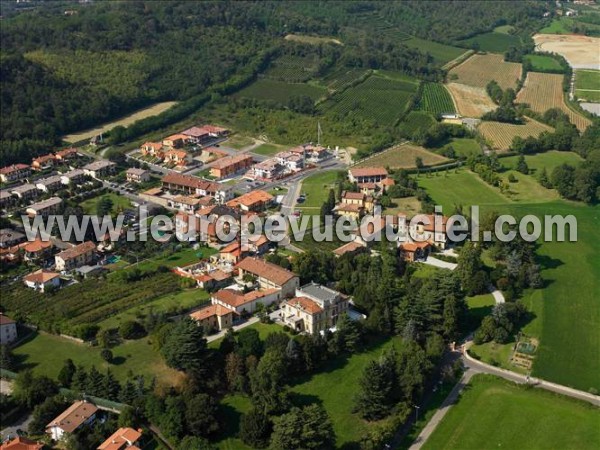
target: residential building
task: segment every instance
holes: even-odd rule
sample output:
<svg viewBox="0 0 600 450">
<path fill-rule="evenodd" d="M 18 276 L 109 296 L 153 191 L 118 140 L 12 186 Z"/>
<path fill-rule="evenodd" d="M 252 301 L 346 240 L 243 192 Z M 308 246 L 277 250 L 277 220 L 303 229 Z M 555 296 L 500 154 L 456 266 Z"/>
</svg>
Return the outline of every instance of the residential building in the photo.
<svg viewBox="0 0 600 450">
<path fill-rule="evenodd" d="M 200 144 L 210 139 L 210 135 L 208 131 L 202 127 L 195 126 L 181 132 L 181 134 L 187 136 L 190 142 L 197 144 Z"/>
<path fill-rule="evenodd" d="M 234 317 L 235 312 L 228 308 L 218 304 L 212 304 L 203 308 L 190 314 L 190 317 L 197 322 L 199 326 L 203 326 L 209 329 L 221 330 L 229 328 L 233 325 Z"/>
<path fill-rule="evenodd" d="M 283 322 L 297 331 L 311 334 L 323 331 L 336 326 L 337 321 L 342 314 L 348 311 L 348 301 L 347 297 L 336 291 L 314 283 L 310 283 L 297 289 L 295 298 L 284 301 L 282 306 Z"/>
<path fill-rule="evenodd" d="M 177 209 L 179 211 L 191 214 L 197 209 L 200 202 L 199 198 L 188 196 L 183 195 L 179 195 L 167 200 L 167 204 L 169 208 Z"/>
<path fill-rule="evenodd" d="M 229 134 L 229 130 L 226 128 L 221 127 L 213 125 L 203 125 L 202 129 L 208 132 L 211 137 L 216 137 L 214 138 L 227 136 Z"/>
<path fill-rule="evenodd" d="M 127 427 L 122 427 L 116 431 L 97 448 L 97 450 L 122 450 L 126 449 L 135 450 L 139 450 L 138 442 L 142 434 L 141 430 L 137 430 Z"/>
<path fill-rule="evenodd" d="M 142 183 L 146 182 L 150 180 L 150 171 L 142 169 L 136 168 L 129 168 L 126 172 L 126 180 L 129 182 L 138 183 Z"/>
<path fill-rule="evenodd" d="M 372 196 L 365 195 L 363 192 L 358 192 L 344 191 L 342 194 L 340 203 L 333 209 L 335 213 L 340 216 L 344 216 L 353 218 L 357 220 L 363 215 L 368 213 L 372 213 L 374 209 L 374 200 Z"/>
<path fill-rule="evenodd" d="M 163 144 L 155 142 L 145 142 L 140 148 L 141 154 L 145 156 L 149 155 L 161 159 L 165 158 L 164 157 Z"/>
<path fill-rule="evenodd" d="M 0 230 L 0 248 L 6 248 L 14 246 L 26 240 L 25 234 L 9 228 L 5 228 Z"/>
<path fill-rule="evenodd" d="M 427 215 L 423 214 L 415 215 L 412 219 L 405 215 L 399 213 L 398 231 L 402 236 L 399 245 L 403 242 L 413 241 L 420 242 L 427 242 L 441 249 L 445 249 L 448 244 L 448 232 L 447 225 L 448 217 L 441 215 L 431 214 Z"/>
<path fill-rule="evenodd" d="M 6 345 L 16 340 L 17 338 L 17 326 L 15 321 L 1 313 L 0 314 L 0 345 Z"/>
<path fill-rule="evenodd" d="M 170 149 L 174 149 L 183 147 L 185 145 L 190 141 L 190 137 L 184 134 L 174 134 L 163 139 L 162 144 Z"/>
<path fill-rule="evenodd" d="M 378 183 L 382 181 L 388 177 L 388 173 L 386 169 L 382 167 L 366 167 L 362 168 L 354 168 L 349 170 L 349 179 L 351 182 L 362 183 L 367 183 L 371 182 Z"/>
<path fill-rule="evenodd" d="M 281 289 L 281 294 L 283 298 L 292 296 L 299 285 L 299 279 L 297 275 L 277 265 L 255 257 L 247 257 L 240 262 L 236 267 L 238 269 L 240 279 L 244 279 L 244 275 L 250 275 L 255 277 L 261 289 Z"/>
<path fill-rule="evenodd" d="M 274 155 L 274 159 L 281 165 L 285 167 L 289 171 L 295 172 L 303 169 L 305 165 L 305 161 L 304 152 L 299 153 L 292 151 L 284 151 L 278 153 Z"/>
<path fill-rule="evenodd" d="M 11 190 L 11 194 L 17 197 L 21 201 L 28 201 L 38 197 L 40 194 L 38 189 L 35 184 L 27 183 L 16 187 Z"/>
<path fill-rule="evenodd" d="M 279 163 L 279 160 L 273 158 L 265 160 L 254 165 L 252 169 L 252 173 L 254 178 L 267 180 L 273 180 L 278 178 L 284 174 L 285 166 Z"/>
<path fill-rule="evenodd" d="M 55 153 L 56 160 L 59 162 L 65 162 L 71 160 L 76 159 L 80 156 L 78 153 L 76 148 L 69 148 L 61 150 Z"/>
<path fill-rule="evenodd" d="M 86 175 L 83 170 L 79 169 L 75 169 L 61 175 L 61 183 L 64 185 L 77 184 L 83 181 Z"/>
<path fill-rule="evenodd" d="M 46 427 L 46 433 L 55 441 L 61 440 L 64 436 L 74 432 L 83 426 L 88 425 L 94 422 L 98 409 L 94 404 L 84 401 L 78 401 L 74 403 L 62 413 L 49 423 Z"/>
<path fill-rule="evenodd" d="M 404 242 L 399 245 L 401 255 L 405 261 L 413 262 L 426 259 L 430 252 L 431 248 L 431 244 L 428 242 Z"/>
<path fill-rule="evenodd" d="M 62 207 L 62 199 L 58 197 L 51 197 L 47 199 L 31 205 L 26 209 L 26 214 L 31 217 L 40 216 L 44 218 L 51 214 L 58 214 Z"/>
<path fill-rule="evenodd" d="M 62 181 L 62 177 L 58 175 L 54 175 L 37 181 L 35 185 L 37 189 L 45 193 L 50 193 L 60 189 L 63 186 Z"/>
<path fill-rule="evenodd" d="M 45 241 L 38 238 L 33 241 L 22 244 L 23 256 L 24 260 L 30 262 L 41 262 L 46 260 L 50 258 L 52 254 L 53 244 L 50 240 Z"/>
<path fill-rule="evenodd" d="M 234 208 L 238 208 L 243 211 L 248 212 L 261 212 L 267 209 L 272 204 L 274 197 L 266 191 L 260 190 L 255 190 L 242 195 L 227 202 L 227 206 Z"/>
<path fill-rule="evenodd" d="M 81 266 L 91 264 L 95 256 L 96 246 L 92 241 L 87 241 L 63 251 L 55 255 L 55 262 L 56 270 L 63 271 L 69 271 Z"/>
<path fill-rule="evenodd" d="M 98 160 L 84 166 L 83 169 L 84 174 L 92 177 L 98 179 L 109 175 L 115 172 L 116 168 L 116 164 L 110 161 L 102 160 Z"/>
<path fill-rule="evenodd" d="M 279 302 L 282 298 L 280 289 L 274 288 L 269 288 L 242 293 L 242 291 L 233 289 L 223 289 L 216 292 L 211 295 L 211 302 L 216 305 L 220 305 L 238 314 L 251 314 L 255 312 L 258 304 L 268 306 L 274 303 Z"/>
<path fill-rule="evenodd" d="M 178 150 L 172 149 L 174 150 L 168 150 L 164 155 L 164 163 L 169 163 L 174 164 L 180 166 L 185 166 L 191 162 L 192 158 L 190 154 L 184 150 Z"/>
<path fill-rule="evenodd" d="M 0 446 L 0 450 L 43 450 L 44 444 L 19 436 L 11 440 L 5 442 Z"/>
<path fill-rule="evenodd" d="M 0 190 L 0 208 L 7 208 L 15 202 L 15 200 L 13 196 L 8 191 L 4 190 Z"/>
<path fill-rule="evenodd" d="M 171 172 L 162 178 L 162 185 L 163 189 L 170 191 L 180 192 L 187 195 L 198 196 L 209 196 L 214 198 L 218 203 L 224 203 L 232 197 L 232 187 L 226 185 L 201 179 L 194 176 L 179 174 Z"/>
<path fill-rule="evenodd" d="M 54 165 L 56 158 L 54 154 L 50 153 L 50 154 L 43 155 L 33 159 L 31 166 L 32 170 L 40 171 L 52 168 Z"/>
<path fill-rule="evenodd" d="M 355 241 L 351 241 L 337 248 L 333 252 L 336 257 L 340 257 L 347 253 L 353 253 L 364 249 L 367 247 L 363 243 Z"/>
<path fill-rule="evenodd" d="M 43 293 L 47 290 L 48 287 L 54 287 L 58 288 L 60 285 L 60 273 L 54 272 L 44 269 L 40 269 L 23 277 L 24 283 L 27 287 Z"/>
<path fill-rule="evenodd" d="M 210 169 L 210 175 L 218 179 L 226 178 L 248 170 L 252 165 L 254 161 L 251 155 L 245 154 L 240 154 L 233 156 L 225 157 L 218 160 L 213 163 Z"/>
<path fill-rule="evenodd" d="M 1 168 L 0 169 L 0 181 L 4 183 L 8 183 L 18 181 L 30 176 L 31 172 L 30 166 L 25 164 L 15 164 Z"/>
</svg>

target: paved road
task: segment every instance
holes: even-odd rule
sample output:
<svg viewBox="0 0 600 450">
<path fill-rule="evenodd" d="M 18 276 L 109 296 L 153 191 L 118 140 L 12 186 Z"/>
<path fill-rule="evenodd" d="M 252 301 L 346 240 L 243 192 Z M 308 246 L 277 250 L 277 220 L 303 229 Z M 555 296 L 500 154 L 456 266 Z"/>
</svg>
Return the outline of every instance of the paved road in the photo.
<svg viewBox="0 0 600 450">
<path fill-rule="evenodd" d="M 240 330 L 246 327 L 254 324 L 259 322 L 259 318 L 257 317 L 252 317 L 243 323 L 239 325 L 233 327 L 233 330 L 236 331 Z M 220 332 L 219 333 L 208 336 L 206 339 L 208 343 L 212 342 L 219 339 L 225 335 L 227 331 L 228 330 L 224 330 Z"/>
</svg>

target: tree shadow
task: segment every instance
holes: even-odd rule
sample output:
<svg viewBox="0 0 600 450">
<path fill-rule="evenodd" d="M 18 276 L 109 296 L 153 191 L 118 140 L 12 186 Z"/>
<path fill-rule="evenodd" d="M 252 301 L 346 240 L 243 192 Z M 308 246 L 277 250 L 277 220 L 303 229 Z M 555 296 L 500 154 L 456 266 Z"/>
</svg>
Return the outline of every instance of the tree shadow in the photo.
<svg viewBox="0 0 600 450">
<path fill-rule="evenodd" d="M 555 269 L 565 264 L 562 260 L 545 255 L 537 255 L 536 260 L 538 262 L 542 269 Z"/>
<path fill-rule="evenodd" d="M 293 391 L 289 393 L 290 401 L 296 406 L 302 407 L 311 405 L 316 404 L 322 405 L 322 399 L 317 396 L 308 394 L 304 394 Z"/>
<path fill-rule="evenodd" d="M 123 364 L 126 362 L 126 358 L 122 356 L 116 356 L 111 359 L 110 364 L 113 365 L 118 366 Z"/>
</svg>

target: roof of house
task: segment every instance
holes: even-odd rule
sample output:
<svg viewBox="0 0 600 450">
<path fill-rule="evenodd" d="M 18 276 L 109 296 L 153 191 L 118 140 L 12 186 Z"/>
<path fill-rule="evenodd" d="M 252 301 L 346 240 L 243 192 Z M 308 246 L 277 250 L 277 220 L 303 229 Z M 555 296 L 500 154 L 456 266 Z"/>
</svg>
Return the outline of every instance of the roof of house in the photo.
<svg viewBox="0 0 600 450">
<path fill-rule="evenodd" d="M 55 175 L 43 179 L 37 180 L 36 183 L 37 184 L 45 185 L 46 186 L 54 184 L 58 184 L 61 183 L 61 176 L 59 175 Z"/>
<path fill-rule="evenodd" d="M 102 160 L 98 160 L 84 166 L 83 169 L 86 170 L 93 171 L 100 170 L 106 168 L 115 166 L 116 164 L 110 161 Z"/>
<path fill-rule="evenodd" d="M 63 251 L 57 254 L 56 257 L 59 257 L 64 260 L 68 260 L 73 259 L 86 253 L 94 251 L 96 247 L 95 243 L 91 241 L 86 241 L 66 250 Z"/>
<path fill-rule="evenodd" d="M 251 207 L 254 205 L 261 203 L 267 203 L 271 202 L 274 198 L 272 195 L 265 191 L 261 190 L 254 190 L 231 200 L 227 202 L 227 206 L 234 207 L 242 206 Z"/>
<path fill-rule="evenodd" d="M 141 431 L 135 430 L 131 428 L 127 427 L 122 427 L 116 431 L 97 448 L 97 450 L 120 450 L 126 447 L 130 449 L 132 448 L 129 446 L 136 442 L 142 435 Z"/>
<path fill-rule="evenodd" d="M 233 308 L 235 308 L 275 293 L 279 292 L 279 289 L 269 289 L 252 291 L 244 294 L 242 292 L 231 289 L 223 289 L 213 293 L 213 298 L 214 298 L 228 305 Z"/>
<path fill-rule="evenodd" d="M 178 158 L 179 159 L 184 159 L 187 157 L 188 153 L 184 150 L 170 150 L 165 153 L 165 156 L 169 156 L 172 155 Z"/>
<path fill-rule="evenodd" d="M 363 200 L 365 197 L 364 193 L 360 192 L 345 191 L 341 194 L 343 199 L 354 200 Z"/>
<path fill-rule="evenodd" d="M 73 155 L 76 155 L 77 153 L 77 149 L 75 148 L 67 148 L 56 152 L 56 156 L 63 158 Z"/>
<path fill-rule="evenodd" d="M 167 137 L 163 139 L 163 142 L 166 141 L 182 140 L 186 141 L 189 140 L 189 136 L 185 134 L 179 133 L 178 134 L 174 134 Z"/>
<path fill-rule="evenodd" d="M 8 317 L 1 313 L 0 314 L 0 325 L 7 325 L 16 323 L 14 320 Z"/>
<path fill-rule="evenodd" d="M 403 251 L 410 252 L 414 252 L 418 250 L 419 249 L 424 249 L 432 246 L 429 242 L 405 242 L 400 245 L 400 249 Z"/>
<path fill-rule="evenodd" d="M 362 206 L 357 204 L 350 204 L 342 203 L 337 205 L 334 209 L 335 211 L 350 212 L 359 212 L 362 210 Z"/>
<path fill-rule="evenodd" d="M 97 412 L 98 408 L 94 404 L 83 401 L 78 401 L 74 403 L 62 413 L 49 423 L 46 428 L 57 427 L 69 433 L 74 431 Z"/>
<path fill-rule="evenodd" d="M 280 286 L 286 283 L 297 276 L 292 272 L 285 269 L 277 265 L 255 257 L 248 257 L 238 263 L 236 267 L 250 273 L 268 280 Z"/>
<path fill-rule="evenodd" d="M 369 182 L 365 183 L 358 183 L 358 187 L 361 189 L 375 189 L 377 188 L 377 184 L 373 182 Z M 387 178 L 386 179 L 387 181 Z"/>
<path fill-rule="evenodd" d="M 0 190 L 0 198 L 10 198 L 11 196 L 10 192 L 9 192 L 5 190 Z"/>
<path fill-rule="evenodd" d="M 25 234 L 9 228 L 3 228 L 5 229 L 0 229 L 0 243 L 17 241 L 26 238 Z"/>
<path fill-rule="evenodd" d="M 128 174 L 141 176 L 142 175 L 149 173 L 149 171 L 144 169 L 138 168 L 130 168 L 125 172 Z"/>
<path fill-rule="evenodd" d="M 33 159 L 32 162 L 35 163 L 43 163 L 47 161 L 53 160 L 56 158 L 54 154 L 50 153 L 50 154 L 43 155 Z"/>
<path fill-rule="evenodd" d="M 232 310 L 221 305 L 213 304 L 205 307 L 197 311 L 190 313 L 190 317 L 194 320 L 201 321 L 213 316 L 222 316 L 233 313 Z"/>
<path fill-rule="evenodd" d="M 385 186 L 391 186 L 395 185 L 395 180 L 391 178 L 386 178 L 380 183 Z"/>
<path fill-rule="evenodd" d="M 72 178 L 80 177 L 84 175 L 85 175 L 82 169 L 74 169 L 62 174 L 61 177 Z"/>
<path fill-rule="evenodd" d="M 431 214 L 427 215 L 423 214 L 420 214 L 413 217 L 416 224 L 422 224 L 425 231 L 434 232 L 436 227 L 436 217 L 440 221 L 440 225 L 439 231 L 446 232 L 446 226 L 448 219 L 448 217 L 441 215 L 437 215 Z"/>
<path fill-rule="evenodd" d="M 187 205 L 192 206 L 196 206 L 200 203 L 200 199 L 199 199 L 195 197 L 180 195 L 173 197 L 173 202 Z"/>
<path fill-rule="evenodd" d="M 50 241 L 44 241 L 38 238 L 33 241 L 27 243 L 23 246 L 23 250 L 26 252 L 31 253 L 35 253 L 52 247 L 53 245 L 54 244 Z"/>
<path fill-rule="evenodd" d="M 30 166 L 25 164 L 12 164 L 14 165 L 6 166 L 0 169 L 0 174 L 6 175 L 19 170 L 22 170 L 30 168 Z"/>
<path fill-rule="evenodd" d="M 187 129 L 181 132 L 181 134 L 188 136 L 195 137 L 195 138 L 207 135 L 209 134 L 209 131 L 202 127 L 193 126 L 193 127 Z"/>
<path fill-rule="evenodd" d="M 8 441 L 4 443 L 0 446 L 0 450 L 41 450 L 44 446 L 44 444 L 22 437 L 16 437 L 15 439 Z"/>
<path fill-rule="evenodd" d="M 210 133 L 221 133 L 229 131 L 227 130 L 229 129 L 213 125 L 205 125 L 201 128 Z"/>
<path fill-rule="evenodd" d="M 332 301 L 341 296 L 339 292 L 316 283 L 312 282 L 299 288 L 298 291 L 305 295 L 321 301 L 323 302 Z"/>
<path fill-rule="evenodd" d="M 222 158 L 216 161 L 212 164 L 211 168 L 220 169 L 242 162 L 247 161 L 250 165 L 253 161 L 252 156 L 247 154 L 238 154 L 240 155 L 231 156 Z"/>
<path fill-rule="evenodd" d="M 162 149 L 163 145 L 162 143 L 157 142 L 153 142 L 147 141 L 149 142 L 146 142 L 140 147 L 151 148 L 156 151 Z"/>
<path fill-rule="evenodd" d="M 162 182 L 172 184 L 189 187 L 191 188 L 205 190 L 211 192 L 220 190 L 221 186 L 219 183 L 210 182 L 193 176 L 186 175 L 170 172 L 162 178 Z"/>
<path fill-rule="evenodd" d="M 20 185 L 20 186 L 13 188 L 11 192 L 21 194 L 29 191 L 36 190 L 37 190 L 37 188 L 34 184 L 28 183 Z"/>
<path fill-rule="evenodd" d="M 302 310 L 312 315 L 323 311 L 323 308 L 319 304 L 312 300 L 306 297 L 296 297 L 286 301 L 287 304 L 291 306 Z"/>
<path fill-rule="evenodd" d="M 240 212 L 230 206 L 221 204 L 211 205 L 207 207 L 198 210 L 196 213 L 199 216 L 211 216 L 213 215 L 217 217 L 227 216 L 231 216 L 233 219 L 238 220 L 241 218 Z"/>
<path fill-rule="evenodd" d="M 342 256 L 344 254 L 355 251 L 362 248 L 366 247 L 358 242 L 352 241 L 341 246 L 334 250 L 333 251 L 334 254 L 338 256 Z"/>
<path fill-rule="evenodd" d="M 52 197 L 47 199 L 33 204 L 28 207 L 27 209 L 31 209 L 35 211 L 43 210 L 44 209 L 55 206 L 62 203 L 62 199 L 59 197 Z"/>
<path fill-rule="evenodd" d="M 353 177 L 378 176 L 387 176 L 388 174 L 387 170 L 382 167 L 365 167 L 363 168 L 355 168 L 349 170 Z"/>
<path fill-rule="evenodd" d="M 61 275 L 58 273 L 43 269 L 40 269 L 23 277 L 24 281 L 35 283 L 45 283 L 59 277 Z"/>
</svg>

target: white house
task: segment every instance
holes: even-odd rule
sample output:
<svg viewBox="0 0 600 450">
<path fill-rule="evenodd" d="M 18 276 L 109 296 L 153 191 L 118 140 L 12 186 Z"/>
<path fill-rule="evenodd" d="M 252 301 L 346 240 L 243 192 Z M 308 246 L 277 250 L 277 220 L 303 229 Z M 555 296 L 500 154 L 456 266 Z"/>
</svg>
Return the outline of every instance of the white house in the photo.
<svg viewBox="0 0 600 450">
<path fill-rule="evenodd" d="M 5 345 L 10 343 L 16 340 L 17 336 L 17 331 L 16 322 L 8 317 L 0 313 L 0 345 Z"/>
<path fill-rule="evenodd" d="M 65 434 L 71 434 L 82 426 L 90 424 L 94 422 L 98 409 L 94 404 L 84 401 L 78 401 L 74 403 L 46 426 L 46 433 L 49 434 L 54 441 L 58 441 L 62 439 Z"/>
<path fill-rule="evenodd" d="M 26 286 L 30 288 L 44 293 L 49 286 L 56 287 L 60 287 L 60 277 L 59 273 L 54 272 L 43 269 L 38 270 L 25 276 L 23 280 Z"/>
</svg>

